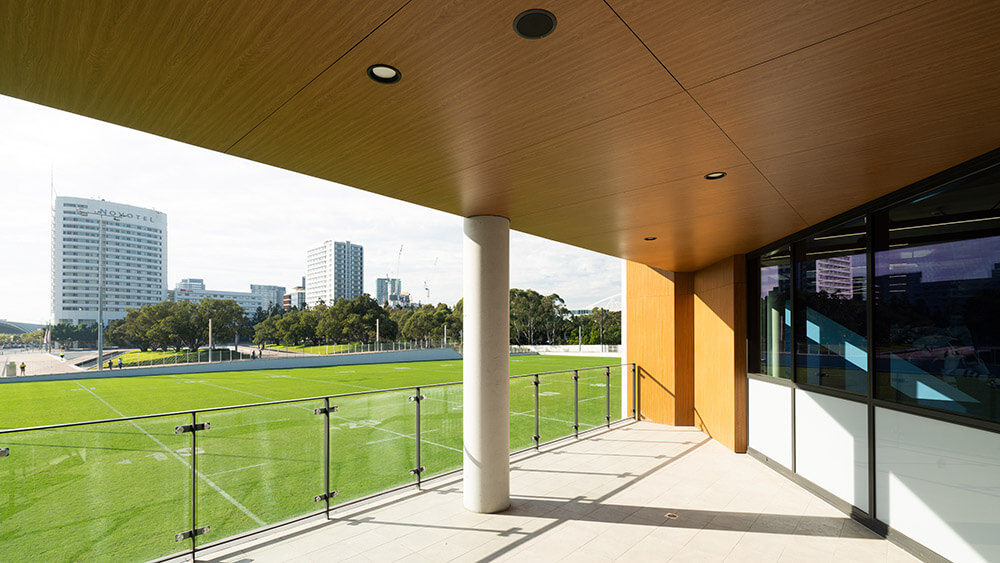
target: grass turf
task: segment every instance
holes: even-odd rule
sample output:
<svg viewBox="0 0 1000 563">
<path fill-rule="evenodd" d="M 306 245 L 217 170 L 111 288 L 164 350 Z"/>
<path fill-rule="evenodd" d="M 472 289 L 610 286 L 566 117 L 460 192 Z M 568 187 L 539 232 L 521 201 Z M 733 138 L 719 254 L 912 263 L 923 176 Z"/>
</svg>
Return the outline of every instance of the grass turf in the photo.
<svg viewBox="0 0 1000 563">
<path fill-rule="evenodd" d="M 0 447 L 10 447 L 10 457 L 0 459 L 0 478 L 6 491 L 0 495 L 0 541 L 25 561 L 141 561 L 187 549 L 188 543 L 174 543 L 173 534 L 190 529 L 191 451 L 196 453 L 197 526 L 211 525 L 211 532 L 198 538 L 203 544 L 322 508 L 312 498 L 323 492 L 324 418 L 313 413 L 324 401 L 309 401 L 198 414 L 197 422 L 211 422 L 211 429 L 197 434 L 175 434 L 174 427 L 192 422 L 189 414 L 71 428 L 0 435 Z M 0 384 L 0 427 L 9 428 L 168 412 L 457 381 L 461 379 L 461 361 L 448 361 L 62 381 Z M 414 391 L 407 389 L 331 399 L 338 410 L 330 415 L 330 484 L 338 493 L 333 505 L 415 480 L 409 471 L 416 468 Z M 462 462 L 462 391 L 460 385 L 422 389 L 421 414 L 421 464 L 426 477 L 459 467 Z M 540 376 L 540 433 L 542 442 L 572 434 L 574 421 L 572 372 Z M 531 377 L 511 380 L 511 449 L 531 447 L 534 430 L 534 388 Z M 604 424 L 607 379 L 602 368 L 579 371 L 580 430 Z M 512 375 L 609 364 L 614 359 L 547 356 L 511 357 Z M 613 420 L 619 418 L 621 371 L 612 368 L 610 401 Z"/>
</svg>

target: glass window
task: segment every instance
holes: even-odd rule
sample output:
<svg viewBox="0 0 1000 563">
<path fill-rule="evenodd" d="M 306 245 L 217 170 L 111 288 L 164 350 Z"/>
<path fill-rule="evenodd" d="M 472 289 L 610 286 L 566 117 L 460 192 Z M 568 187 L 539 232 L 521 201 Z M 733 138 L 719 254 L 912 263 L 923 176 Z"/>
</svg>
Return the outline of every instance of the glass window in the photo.
<svg viewBox="0 0 1000 563">
<path fill-rule="evenodd" d="M 759 260 L 759 326 L 758 341 L 760 362 L 759 373 L 785 379 L 791 379 L 791 250 L 787 246 L 762 255 Z"/>
<path fill-rule="evenodd" d="M 862 218 L 817 235 L 796 245 L 796 292 L 795 315 L 796 337 L 796 381 L 866 395 L 868 386 L 866 259 L 867 244 L 866 221 Z"/>
<path fill-rule="evenodd" d="M 1000 173 L 984 172 L 881 213 L 876 249 L 874 294 L 876 306 L 876 355 L 877 363 L 876 396 L 880 399 L 947 410 L 972 417 L 1000 421 Z"/>
</svg>

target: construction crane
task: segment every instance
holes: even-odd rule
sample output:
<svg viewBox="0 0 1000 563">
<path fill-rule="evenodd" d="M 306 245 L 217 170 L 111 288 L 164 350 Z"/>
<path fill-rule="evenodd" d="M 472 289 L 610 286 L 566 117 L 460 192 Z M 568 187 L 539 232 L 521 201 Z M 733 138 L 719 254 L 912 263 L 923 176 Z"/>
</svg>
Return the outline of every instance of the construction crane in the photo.
<svg viewBox="0 0 1000 563">
<path fill-rule="evenodd" d="M 429 286 L 427 282 L 428 281 L 424 281 L 424 287 L 429 305 L 431 301 L 431 296 Z M 432 273 L 436 271 L 436 268 L 438 263 L 439 257 L 435 257 L 434 263 L 432 267 Z"/>
</svg>

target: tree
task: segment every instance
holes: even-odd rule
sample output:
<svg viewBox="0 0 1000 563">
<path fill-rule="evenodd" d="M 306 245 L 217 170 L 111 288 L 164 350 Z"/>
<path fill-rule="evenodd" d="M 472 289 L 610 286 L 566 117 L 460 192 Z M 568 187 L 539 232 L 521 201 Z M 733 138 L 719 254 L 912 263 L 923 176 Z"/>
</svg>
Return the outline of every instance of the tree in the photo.
<svg viewBox="0 0 1000 563">
<path fill-rule="evenodd" d="M 510 291 L 510 324 L 511 342 L 521 345 L 533 344 L 535 340 L 535 331 L 541 307 L 542 296 L 532 289 L 524 290 L 513 288 Z"/>
<path fill-rule="evenodd" d="M 380 338 L 387 339 L 395 338 L 398 333 L 398 325 L 391 317 L 390 313 L 367 294 L 363 294 L 353 299 L 338 299 L 332 307 L 327 308 L 317 327 L 317 332 L 325 338 L 337 342 L 374 341 L 376 325 L 378 325 Z"/>
<path fill-rule="evenodd" d="M 259 305 L 254 312 L 249 318 L 252 327 L 264 321 L 269 316 L 267 312 Z"/>
<path fill-rule="evenodd" d="M 204 328 L 207 337 L 208 321 L 212 320 L 212 330 L 213 342 L 232 340 L 242 323 L 244 311 L 234 300 L 219 300 L 206 297 L 199 302 L 195 318 L 198 324 L 198 328 Z"/>
<path fill-rule="evenodd" d="M 253 342 L 258 345 L 263 345 L 269 343 L 275 343 L 280 341 L 279 332 L 277 326 L 277 321 L 280 317 L 278 314 L 267 318 L 254 326 L 254 331 Z"/>
<path fill-rule="evenodd" d="M 556 294 L 544 296 L 533 290 L 510 289 L 510 327 L 512 343 L 524 345 L 547 343 L 552 344 L 557 343 L 572 326 L 569 320 L 570 315 L 561 297 Z"/>
<path fill-rule="evenodd" d="M 576 316 L 572 320 L 578 328 L 582 328 L 582 344 L 620 344 L 621 338 L 621 311 L 611 311 L 601 308 L 594 308 L 589 314 Z"/>
<path fill-rule="evenodd" d="M 456 341 L 461 341 L 463 332 L 464 322 L 464 304 L 463 299 L 459 299 L 448 318 L 449 336 Z"/>
</svg>

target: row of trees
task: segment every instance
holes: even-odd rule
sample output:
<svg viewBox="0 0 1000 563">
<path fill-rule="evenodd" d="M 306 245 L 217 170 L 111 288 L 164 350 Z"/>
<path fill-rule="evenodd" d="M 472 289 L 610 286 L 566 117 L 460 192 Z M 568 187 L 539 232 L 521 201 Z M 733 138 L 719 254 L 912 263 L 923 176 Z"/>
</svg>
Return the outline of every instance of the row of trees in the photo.
<svg viewBox="0 0 1000 563">
<path fill-rule="evenodd" d="M 13 334 L 0 333 L 0 348 L 13 347 L 35 347 L 39 346 L 43 343 L 44 333 L 44 329 L 40 329 L 32 332 Z"/>
<path fill-rule="evenodd" d="M 110 345 L 138 347 L 142 350 L 167 348 L 196 350 L 209 343 L 209 325 L 211 320 L 211 336 L 214 342 L 228 342 L 234 340 L 238 334 L 249 332 L 249 324 L 242 309 L 235 301 L 206 298 L 197 303 L 186 301 L 166 301 L 129 311 L 125 318 L 111 322 L 105 332 L 105 341 Z"/>
<path fill-rule="evenodd" d="M 255 325 L 254 343 L 308 344 L 355 342 L 373 342 L 377 318 L 381 340 L 403 339 L 408 340 L 441 340 L 447 335 L 450 340 L 461 341 L 463 310 L 463 301 L 459 300 L 453 308 L 442 303 L 417 307 L 384 309 L 366 294 L 352 300 L 339 300 L 331 306 L 321 305 L 300 311 L 277 312 Z M 510 289 L 510 343 L 519 345 L 540 344 L 618 344 L 621 337 L 621 313 L 596 308 L 585 315 L 572 315 L 561 298 L 555 294 L 544 296 L 533 290 Z"/>
<path fill-rule="evenodd" d="M 253 340 L 256 344 L 279 343 L 289 345 L 302 343 L 317 344 L 323 343 L 372 342 L 376 340 L 375 336 L 377 326 L 380 340 L 392 340 L 398 337 L 399 331 L 397 323 L 391 319 L 389 311 L 382 307 L 366 293 L 354 299 L 339 299 L 331 306 L 321 303 L 314 307 L 301 310 L 293 310 L 272 315 L 255 325 Z"/>
<path fill-rule="evenodd" d="M 389 309 L 381 306 L 367 294 L 353 299 L 341 299 L 330 305 L 321 303 L 314 307 L 285 311 L 276 306 L 267 311 L 260 309 L 249 316 L 232 300 L 204 299 L 198 303 L 166 301 L 129 311 L 124 319 L 112 321 L 104 331 L 106 345 L 149 349 L 196 349 L 208 343 L 211 319 L 214 342 L 230 342 L 237 338 L 257 344 L 313 344 L 375 342 L 377 326 L 379 340 L 388 341 L 397 339 L 433 341 L 442 340 L 447 333 L 449 341 L 461 341 L 463 308 L 462 299 L 453 307 L 442 304 Z M 620 313 L 597 309 L 583 315 L 571 315 L 561 298 L 555 294 L 544 296 L 533 290 L 511 289 L 510 343 L 519 345 L 540 344 L 614 344 L 620 342 Z M 53 326 L 53 340 L 61 342 L 75 341 L 82 345 L 96 344 L 96 326 L 60 325 Z"/>
<path fill-rule="evenodd" d="M 620 311 L 609 311 L 595 307 L 589 313 L 581 315 L 571 315 L 564 302 L 557 294 L 544 296 L 533 290 L 510 289 L 510 339 L 512 344 L 525 345 L 550 344 L 619 344 L 621 337 L 621 322 Z"/>
</svg>

